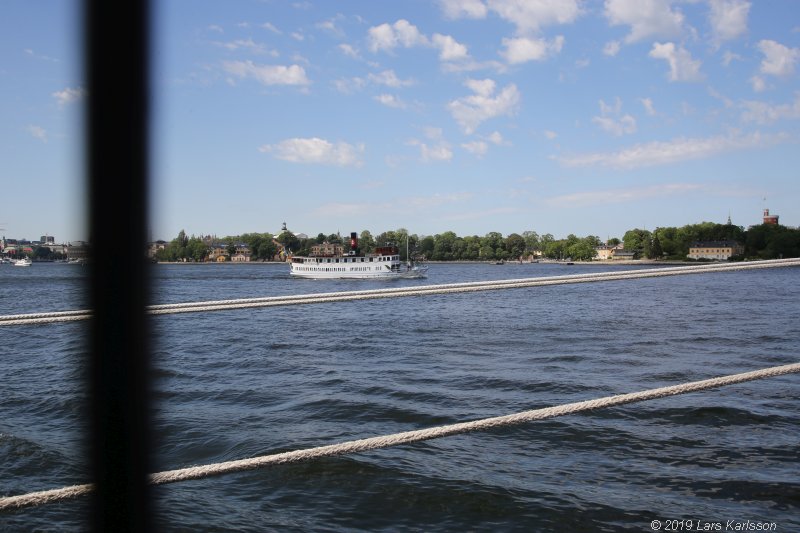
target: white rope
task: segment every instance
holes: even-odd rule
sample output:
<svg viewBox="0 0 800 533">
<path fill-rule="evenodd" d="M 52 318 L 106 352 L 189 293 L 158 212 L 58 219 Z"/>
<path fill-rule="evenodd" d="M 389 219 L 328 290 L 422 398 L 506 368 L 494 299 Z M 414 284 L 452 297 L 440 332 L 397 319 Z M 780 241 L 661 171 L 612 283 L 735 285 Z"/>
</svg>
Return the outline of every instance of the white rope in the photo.
<svg viewBox="0 0 800 533">
<path fill-rule="evenodd" d="M 362 300 L 440 294 L 464 293 L 481 291 L 594 282 L 660 277 L 704 273 L 751 270 L 781 267 L 800 266 L 800 258 L 739 263 L 706 264 L 674 267 L 545 277 L 458 283 L 368 290 L 252 298 L 153 305 L 147 308 L 148 313 L 154 315 L 215 311 Z M 91 317 L 90 309 L 58 312 L 0 316 L 0 325 L 24 325 L 83 320 Z"/>
<path fill-rule="evenodd" d="M 167 471 L 150 475 L 150 484 L 157 485 L 199 479 L 211 476 L 256 469 L 274 465 L 305 461 L 319 458 L 349 454 L 488 429 L 514 425 L 593 410 L 672 396 L 760 379 L 800 372 L 800 363 L 793 363 L 754 371 L 608 397 L 521 412 L 514 414 L 437 427 L 363 439 L 308 449 Z M 94 485 L 85 484 L 58 489 L 0 498 L 0 512 L 67 500 L 90 493 Z"/>
</svg>

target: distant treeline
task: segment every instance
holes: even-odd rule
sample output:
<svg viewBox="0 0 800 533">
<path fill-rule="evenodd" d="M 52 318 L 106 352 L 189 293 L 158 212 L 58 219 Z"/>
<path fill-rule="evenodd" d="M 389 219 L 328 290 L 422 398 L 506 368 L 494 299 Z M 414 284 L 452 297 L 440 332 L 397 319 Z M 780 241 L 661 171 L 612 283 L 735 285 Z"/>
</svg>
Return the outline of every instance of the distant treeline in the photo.
<svg viewBox="0 0 800 533">
<path fill-rule="evenodd" d="M 800 257 L 800 229 L 777 225 L 762 224 L 745 229 L 735 225 L 705 222 L 686 226 L 657 228 L 653 231 L 634 229 L 627 231 L 621 239 L 615 238 L 604 243 L 596 236 L 577 237 L 571 234 L 563 239 L 556 239 L 550 234 L 539 235 L 536 231 L 526 231 L 505 236 L 498 232 L 490 232 L 483 236 L 459 236 L 450 231 L 431 236 L 410 235 L 405 228 L 384 232 L 374 237 L 369 231 L 362 231 L 359 236 L 359 250 L 364 253 L 373 252 L 376 246 L 392 243 L 399 247 L 401 259 L 406 260 L 406 249 L 411 256 L 436 261 L 515 260 L 532 256 L 540 256 L 551 259 L 590 260 L 595 257 L 599 246 L 623 244 L 625 250 L 634 251 L 637 258 L 685 260 L 691 244 L 700 241 L 734 241 L 744 246 L 744 255 L 733 259 L 766 259 L 782 257 Z M 212 245 L 222 243 L 233 256 L 239 243 L 248 245 L 252 260 L 279 260 L 284 258 L 282 252 L 286 250 L 295 255 L 308 255 L 313 245 L 325 242 L 343 244 L 345 251 L 349 250 L 349 236 L 319 234 L 315 237 L 300 239 L 288 230 L 276 236 L 268 233 L 255 233 L 217 238 L 211 243 L 209 238 L 191 237 L 182 232 L 155 256 L 161 261 L 205 261 L 212 249 Z"/>
</svg>

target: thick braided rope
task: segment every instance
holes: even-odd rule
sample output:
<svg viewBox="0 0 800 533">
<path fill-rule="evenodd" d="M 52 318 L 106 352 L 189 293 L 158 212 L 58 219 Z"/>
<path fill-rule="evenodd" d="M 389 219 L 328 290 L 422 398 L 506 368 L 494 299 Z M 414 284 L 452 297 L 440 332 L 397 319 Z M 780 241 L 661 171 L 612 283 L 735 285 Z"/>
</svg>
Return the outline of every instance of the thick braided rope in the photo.
<svg viewBox="0 0 800 533">
<path fill-rule="evenodd" d="M 441 294 L 464 293 L 482 291 L 594 282 L 683 275 L 727 271 L 739 271 L 781 267 L 800 266 L 800 257 L 790 259 L 758 261 L 759 262 L 709 264 L 638 270 L 632 270 L 572 275 L 431 285 L 395 288 L 283 296 L 153 305 L 148 307 L 148 313 L 154 315 L 228 310 L 374 299 Z M 83 320 L 91 318 L 91 310 L 76 310 L 59 312 L 0 316 L 0 325 L 24 325 Z"/>
<path fill-rule="evenodd" d="M 800 372 L 800 362 L 743 373 L 619 395 L 526 411 L 508 415 L 357 440 L 314 448 L 200 466 L 191 467 L 157 473 L 150 476 L 151 484 L 158 485 L 196 479 L 276 465 L 310 460 L 319 458 L 349 454 L 477 431 L 514 425 L 582 412 L 672 396 L 760 379 Z M 71 499 L 91 492 L 94 488 L 90 483 L 65 488 L 0 498 L 0 511 L 43 505 L 49 503 Z"/>
</svg>

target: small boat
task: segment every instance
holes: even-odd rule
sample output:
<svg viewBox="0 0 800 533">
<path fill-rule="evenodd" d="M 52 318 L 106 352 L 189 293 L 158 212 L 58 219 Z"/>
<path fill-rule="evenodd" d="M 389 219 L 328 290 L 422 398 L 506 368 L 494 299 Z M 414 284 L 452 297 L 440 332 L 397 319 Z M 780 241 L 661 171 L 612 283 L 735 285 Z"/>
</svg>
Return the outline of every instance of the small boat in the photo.
<svg viewBox="0 0 800 533">
<path fill-rule="evenodd" d="M 14 266 L 28 267 L 32 265 L 32 263 L 31 259 L 27 257 L 24 257 L 13 262 Z"/>
<path fill-rule="evenodd" d="M 423 278 L 427 276 L 427 266 L 409 261 L 404 264 L 400 259 L 398 246 L 391 244 L 377 247 L 374 253 L 368 254 L 361 254 L 358 246 L 358 237 L 354 231 L 351 235 L 350 246 L 351 250 L 345 255 L 339 245 L 317 248 L 317 252 L 304 256 L 291 256 L 290 274 L 297 277 L 317 279 L 404 279 Z"/>
</svg>

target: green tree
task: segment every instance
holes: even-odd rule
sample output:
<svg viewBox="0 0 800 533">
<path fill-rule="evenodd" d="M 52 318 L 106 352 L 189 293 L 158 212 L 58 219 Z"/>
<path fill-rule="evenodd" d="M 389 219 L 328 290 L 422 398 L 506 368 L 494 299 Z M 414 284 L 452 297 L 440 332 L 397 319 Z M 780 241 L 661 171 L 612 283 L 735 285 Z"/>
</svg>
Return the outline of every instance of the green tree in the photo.
<svg viewBox="0 0 800 533">
<path fill-rule="evenodd" d="M 522 257 L 526 249 L 527 245 L 526 241 L 520 234 L 512 233 L 506 237 L 504 246 L 509 258 L 517 260 Z"/>
<path fill-rule="evenodd" d="M 625 250 L 636 252 L 641 256 L 646 255 L 650 248 L 651 233 L 649 231 L 641 229 L 634 229 L 626 232 L 623 237 L 623 241 Z"/>
<path fill-rule="evenodd" d="M 593 245 L 591 240 L 582 239 L 565 246 L 564 252 L 566 256 L 574 260 L 581 261 L 590 261 L 597 253 L 594 245 Z"/>
<path fill-rule="evenodd" d="M 418 253 L 423 256 L 427 258 L 432 258 L 435 244 L 435 240 L 433 236 L 425 236 L 420 240 L 418 248 Z"/>
<path fill-rule="evenodd" d="M 477 260 L 481 259 L 481 239 L 476 235 L 464 237 L 462 241 L 464 246 L 461 252 L 461 259 L 466 260 Z"/>
<path fill-rule="evenodd" d="M 280 242 L 288 252 L 298 252 L 300 249 L 300 240 L 290 231 L 286 230 L 281 233 L 277 238 L 278 242 Z"/>
<path fill-rule="evenodd" d="M 436 260 L 453 260 L 453 248 L 457 237 L 455 233 L 451 231 L 448 231 L 435 236 L 434 249 L 432 258 Z"/>
<path fill-rule="evenodd" d="M 563 240 L 548 240 L 544 246 L 542 251 L 544 256 L 551 259 L 561 260 L 566 257 L 566 245 L 565 247 L 567 241 Z"/>
<path fill-rule="evenodd" d="M 526 247 L 526 252 L 530 254 L 540 250 L 541 245 L 539 236 L 537 232 L 533 231 L 524 231 L 522 234 Z"/>
<path fill-rule="evenodd" d="M 208 246 L 199 238 L 194 236 L 188 240 L 185 249 L 187 259 L 191 259 L 196 262 L 200 262 L 204 261 L 208 254 Z"/>
<path fill-rule="evenodd" d="M 376 245 L 375 240 L 372 235 L 367 229 L 361 232 L 359 239 L 359 246 L 362 253 L 370 253 L 374 252 Z"/>
</svg>

